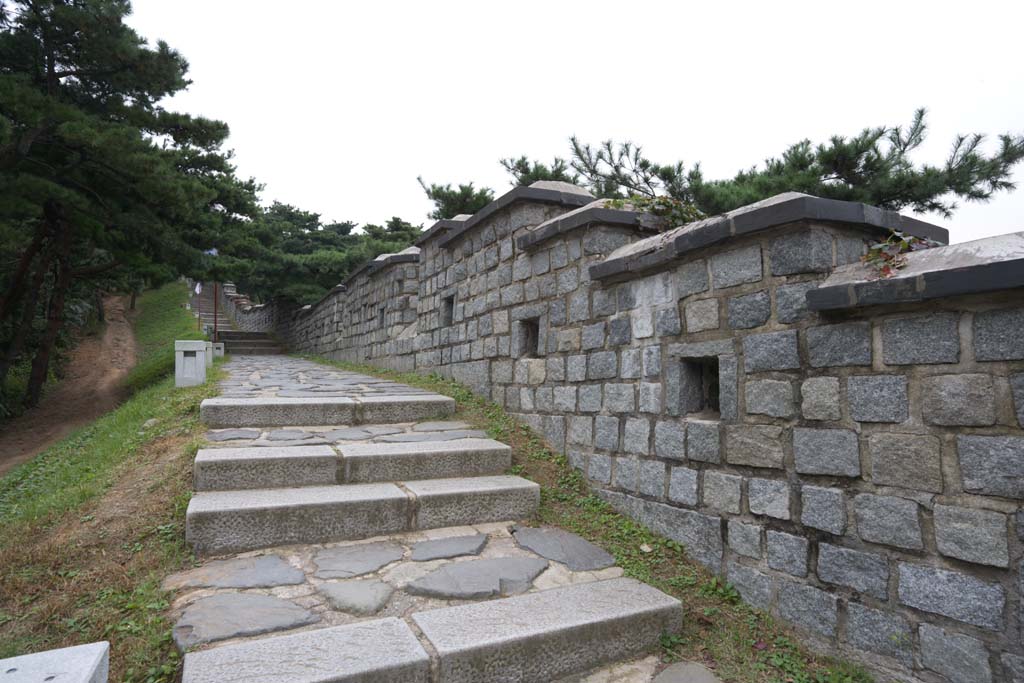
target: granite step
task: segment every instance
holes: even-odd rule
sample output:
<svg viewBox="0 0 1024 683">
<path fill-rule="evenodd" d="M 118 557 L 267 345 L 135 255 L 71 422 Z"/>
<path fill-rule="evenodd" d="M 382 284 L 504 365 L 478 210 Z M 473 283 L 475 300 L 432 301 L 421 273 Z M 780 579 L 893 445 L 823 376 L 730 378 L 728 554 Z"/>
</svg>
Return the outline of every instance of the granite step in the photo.
<svg viewBox="0 0 1024 683">
<path fill-rule="evenodd" d="M 619 578 L 558 588 L 506 598 L 415 613 L 411 619 L 430 643 L 438 659 L 438 680 L 443 683 L 546 683 L 561 677 L 584 672 L 600 665 L 640 655 L 657 648 L 661 635 L 678 631 L 682 625 L 682 607 L 679 601 L 652 587 L 630 578 Z"/>
<path fill-rule="evenodd" d="M 345 396 L 303 397 L 279 397 L 241 398 L 217 397 L 203 400 L 200 409 L 201 419 L 211 427 L 232 427 L 331 424 L 351 425 L 356 424 L 411 422 L 450 416 L 456 411 L 455 399 L 435 394 L 389 395 L 352 397 Z"/>
<path fill-rule="evenodd" d="M 193 496 L 186 513 L 186 538 L 198 555 L 214 555 L 298 543 L 321 543 L 368 538 L 392 533 L 529 518 L 539 506 L 540 490 L 537 484 L 517 476 L 497 476 L 411 481 L 400 483 L 377 483 L 227 491 L 200 491 Z"/>
<path fill-rule="evenodd" d="M 338 451 L 342 459 L 342 481 L 346 483 L 359 483 L 483 476 L 500 474 L 511 466 L 511 447 L 493 439 L 466 438 L 447 441 L 435 441 L 351 444 L 339 446 Z"/>
<path fill-rule="evenodd" d="M 204 448 L 196 453 L 193 470 L 195 491 L 281 488 L 288 487 L 333 485 L 338 483 L 339 461 L 337 453 L 328 445 L 276 447 Z"/>
<path fill-rule="evenodd" d="M 428 683 L 430 676 L 430 659 L 408 625 L 396 618 L 391 617 L 230 645 L 186 654 L 184 660 L 183 683 L 312 683 Z"/>
<path fill-rule="evenodd" d="M 285 352 L 282 347 L 269 345 L 267 346 L 244 346 L 235 344 L 225 344 L 225 353 L 232 355 L 283 355 Z"/>
</svg>

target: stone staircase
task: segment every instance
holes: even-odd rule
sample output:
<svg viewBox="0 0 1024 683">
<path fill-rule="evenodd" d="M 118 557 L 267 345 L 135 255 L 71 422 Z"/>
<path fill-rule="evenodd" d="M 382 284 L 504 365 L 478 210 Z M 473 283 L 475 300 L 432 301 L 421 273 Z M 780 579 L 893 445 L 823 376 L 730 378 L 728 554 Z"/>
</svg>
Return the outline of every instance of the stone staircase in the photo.
<svg viewBox="0 0 1024 683">
<path fill-rule="evenodd" d="M 208 326 L 212 329 L 215 323 L 219 333 L 233 329 L 233 323 L 220 306 L 215 306 L 214 289 L 212 283 L 204 283 L 201 294 L 196 295 L 193 288 L 190 298 L 191 309 L 198 314 L 200 329 L 204 329 Z"/>
<path fill-rule="evenodd" d="M 255 332 L 229 329 L 221 327 L 218 334 L 218 340 L 225 343 L 225 353 L 233 355 L 270 355 L 283 354 L 284 350 L 277 341 L 266 332 Z"/>
<path fill-rule="evenodd" d="M 174 637 L 182 647 L 218 645 L 186 653 L 183 683 L 238 682 L 548 682 L 651 652 L 663 633 L 678 630 L 683 615 L 679 602 L 649 586 L 621 576 L 610 555 L 569 533 L 512 526 L 536 513 L 541 494 L 537 484 L 505 473 L 511 463 L 511 449 L 464 424 L 446 420 L 456 409 L 452 398 L 283 356 L 233 356 L 220 397 L 204 401 L 201 408 L 212 445 L 196 454 L 195 491 L 186 515 L 186 537 L 200 557 L 240 555 L 214 560 L 171 581 L 170 588 L 198 588 L 174 602 L 181 615 Z M 253 579 L 272 565 L 276 579 Z"/>
</svg>

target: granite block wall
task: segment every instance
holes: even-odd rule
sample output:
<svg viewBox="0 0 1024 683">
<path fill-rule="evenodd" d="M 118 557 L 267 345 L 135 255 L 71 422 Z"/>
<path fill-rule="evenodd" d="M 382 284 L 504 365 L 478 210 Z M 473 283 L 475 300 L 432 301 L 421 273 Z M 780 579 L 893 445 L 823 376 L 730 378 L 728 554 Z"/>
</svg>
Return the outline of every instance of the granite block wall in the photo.
<svg viewBox="0 0 1024 683">
<path fill-rule="evenodd" d="M 474 216 L 441 222 L 421 237 L 417 261 L 367 269 L 313 308 L 257 312 L 293 350 L 451 376 L 499 403 L 545 436 L 612 506 L 685 545 L 691 556 L 735 585 L 745 600 L 795 625 L 821 648 L 850 655 L 896 681 L 1024 681 L 1021 574 L 1024 557 L 1024 290 L 1005 278 L 983 278 L 990 260 L 958 261 L 969 251 L 950 247 L 934 250 L 943 289 L 932 293 L 912 258 L 903 277 L 878 283 L 859 261 L 868 245 L 892 227 L 943 241 L 942 230 L 880 209 L 791 194 L 662 233 L 651 216 L 605 206 L 570 185 L 548 183 L 515 191 Z M 998 249 L 1000 273 L 1024 257 L 1024 235 L 1018 247 Z M 858 305 L 852 292 L 870 291 L 873 306 Z"/>
</svg>

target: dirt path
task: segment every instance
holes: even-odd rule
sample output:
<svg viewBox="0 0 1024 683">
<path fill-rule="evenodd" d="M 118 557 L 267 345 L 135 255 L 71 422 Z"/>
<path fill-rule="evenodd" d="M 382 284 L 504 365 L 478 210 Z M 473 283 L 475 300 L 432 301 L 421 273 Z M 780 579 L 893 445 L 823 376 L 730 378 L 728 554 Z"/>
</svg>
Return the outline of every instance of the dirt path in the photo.
<svg viewBox="0 0 1024 683">
<path fill-rule="evenodd" d="M 136 362 L 136 345 L 131 326 L 126 314 L 127 297 L 109 296 L 104 299 L 106 323 L 102 336 L 84 337 L 73 351 L 63 380 L 47 393 L 37 408 L 7 422 L 0 431 L 0 476 L 15 466 L 30 459 L 75 429 L 92 421 L 117 406 L 124 396 L 121 380 Z"/>
</svg>

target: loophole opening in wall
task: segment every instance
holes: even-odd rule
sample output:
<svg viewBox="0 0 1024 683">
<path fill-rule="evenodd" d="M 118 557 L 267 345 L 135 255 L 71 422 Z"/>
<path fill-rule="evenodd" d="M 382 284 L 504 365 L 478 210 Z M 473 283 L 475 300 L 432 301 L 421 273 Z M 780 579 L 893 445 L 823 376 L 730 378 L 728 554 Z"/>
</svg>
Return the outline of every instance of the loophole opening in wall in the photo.
<svg viewBox="0 0 1024 683">
<path fill-rule="evenodd" d="M 720 417 L 720 394 L 719 361 L 718 357 L 681 359 L 679 391 L 679 411 L 681 415 L 693 415 L 716 420 Z"/>
<path fill-rule="evenodd" d="M 442 298 L 441 307 L 441 326 L 449 326 L 453 324 L 454 318 L 455 295 L 450 295 Z"/>
<path fill-rule="evenodd" d="M 517 345 L 520 352 L 517 357 L 528 358 L 536 358 L 540 356 L 540 350 L 539 346 L 540 338 L 540 322 L 538 318 L 526 319 L 519 321 L 516 330 L 518 336 Z"/>
<path fill-rule="evenodd" d="M 378 324 L 379 328 L 385 328 L 385 306 L 379 307 Z"/>
</svg>

